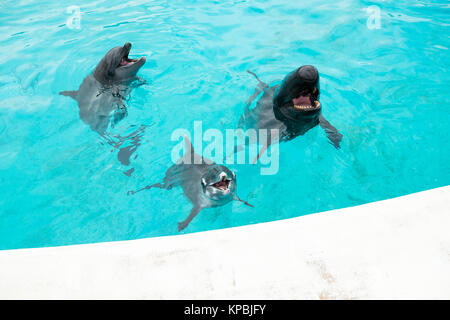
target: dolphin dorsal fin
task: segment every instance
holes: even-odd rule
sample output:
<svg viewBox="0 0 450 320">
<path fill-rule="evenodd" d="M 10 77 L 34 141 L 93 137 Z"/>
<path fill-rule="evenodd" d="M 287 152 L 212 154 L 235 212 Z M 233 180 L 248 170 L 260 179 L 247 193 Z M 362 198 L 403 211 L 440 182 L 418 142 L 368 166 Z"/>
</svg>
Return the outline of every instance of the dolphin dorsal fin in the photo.
<svg viewBox="0 0 450 320">
<path fill-rule="evenodd" d="M 185 148 L 183 156 L 184 162 L 184 163 L 191 164 L 199 164 L 203 163 L 203 160 L 201 156 L 195 153 L 193 146 L 189 138 L 185 135 L 184 134 Z"/>
<path fill-rule="evenodd" d="M 72 91 L 62 91 L 58 93 L 61 95 L 71 97 L 71 98 L 76 99 L 76 97 L 78 93 L 78 91 L 76 90 Z"/>
<path fill-rule="evenodd" d="M 185 135 L 183 135 L 185 143 L 186 149 L 186 151 L 190 151 L 193 155 L 194 153 L 195 152 L 191 142 L 189 138 Z"/>
</svg>

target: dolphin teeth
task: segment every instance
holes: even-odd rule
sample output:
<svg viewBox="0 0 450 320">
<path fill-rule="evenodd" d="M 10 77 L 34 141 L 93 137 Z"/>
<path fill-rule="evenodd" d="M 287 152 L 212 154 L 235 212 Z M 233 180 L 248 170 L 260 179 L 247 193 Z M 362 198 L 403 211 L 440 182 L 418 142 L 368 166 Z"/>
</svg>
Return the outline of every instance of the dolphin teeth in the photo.
<svg viewBox="0 0 450 320">
<path fill-rule="evenodd" d="M 309 105 L 294 105 L 295 110 L 296 109 L 303 110 L 312 110 L 316 109 L 320 107 L 320 102 L 316 100 L 315 102 L 315 106 Z"/>
<path fill-rule="evenodd" d="M 219 190 L 224 191 L 228 190 L 231 180 L 226 179 L 226 175 L 224 176 L 223 176 L 221 180 L 211 185 L 213 187 Z"/>
<path fill-rule="evenodd" d="M 304 105 L 295 105 L 294 107 L 297 109 L 304 109 L 302 110 L 306 109 L 310 109 L 314 108 L 312 106 Z"/>
</svg>

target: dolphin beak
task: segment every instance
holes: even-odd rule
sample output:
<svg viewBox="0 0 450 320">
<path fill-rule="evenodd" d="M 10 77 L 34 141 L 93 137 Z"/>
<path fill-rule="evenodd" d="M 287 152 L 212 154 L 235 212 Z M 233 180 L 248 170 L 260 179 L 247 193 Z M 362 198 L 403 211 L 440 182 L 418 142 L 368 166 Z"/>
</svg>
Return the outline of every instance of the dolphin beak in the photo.
<svg viewBox="0 0 450 320">
<path fill-rule="evenodd" d="M 130 50 L 132 45 L 130 44 L 132 43 L 128 42 L 124 44 L 123 48 L 129 53 Z"/>
</svg>

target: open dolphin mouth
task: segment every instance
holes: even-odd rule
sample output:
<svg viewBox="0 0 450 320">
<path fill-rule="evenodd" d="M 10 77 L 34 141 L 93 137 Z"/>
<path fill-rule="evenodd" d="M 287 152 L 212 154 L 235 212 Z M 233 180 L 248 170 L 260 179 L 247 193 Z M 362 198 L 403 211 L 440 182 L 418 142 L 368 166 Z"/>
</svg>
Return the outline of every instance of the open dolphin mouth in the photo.
<svg viewBox="0 0 450 320">
<path fill-rule="evenodd" d="M 137 61 L 139 59 L 129 59 L 128 57 L 124 57 L 124 59 L 123 57 L 120 63 L 120 66 L 125 66 L 133 63 Z"/>
<path fill-rule="evenodd" d="M 213 187 L 222 191 L 226 191 L 229 190 L 229 187 L 231 180 L 227 179 L 226 175 L 224 175 L 221 180 L 211 185 Z"/>
<path fill-rule="evenodd" d="M 296 110 L 303 111 L 309 111 L 318 110 L 320 107 L 320 102 L 316 99 L 314 95 L 309 93 L 302 93 L 296 98 L 292 99 L 293 106 Z"/>
<path fill-rule="evenodd" d="M 128 54 L 125 55 L 127 56 L 122 57 L 122 59 L 120 63 L 120 66 L 126 66 L 134 63 L 139 60 L 137 59 L 132 59 L 128 58 Z"/>
<path fill-rule="evenodd" d="M 140 60 L 141 59 L 132 59 L 127 56 L 129 55 L 131 48 L 131 43 L 126 43 L 123 48 L 125 51 L 123 56 L 120 62 L 119 66 L 127 66 L 132 64 Z"/>
</svg>

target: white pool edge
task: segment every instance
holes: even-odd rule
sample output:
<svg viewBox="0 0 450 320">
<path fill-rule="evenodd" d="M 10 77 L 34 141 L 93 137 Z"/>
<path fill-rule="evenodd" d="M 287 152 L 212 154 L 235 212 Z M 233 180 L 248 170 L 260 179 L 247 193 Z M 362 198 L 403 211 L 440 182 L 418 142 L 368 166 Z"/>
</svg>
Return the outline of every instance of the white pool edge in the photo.
<svg viewBox="0 0 450 320">
<path fill-rule="evenodd" d="M 397 198 L 284 220 L 247 226 L 184 235 L 125 241 L 59 247 L 0 251 L 0 299 L 450 299 L 450 185 Z"/>
</svg>

